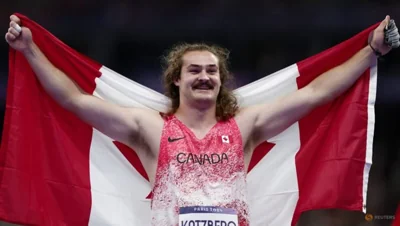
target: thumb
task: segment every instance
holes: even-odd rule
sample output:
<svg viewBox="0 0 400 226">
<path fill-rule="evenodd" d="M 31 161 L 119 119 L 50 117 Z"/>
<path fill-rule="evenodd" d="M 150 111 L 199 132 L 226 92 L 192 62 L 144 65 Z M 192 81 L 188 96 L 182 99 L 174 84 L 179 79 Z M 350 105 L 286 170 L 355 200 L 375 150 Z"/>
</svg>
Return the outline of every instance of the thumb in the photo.
<svg viewBox="0 0 400 226">
<path fill-rule="evenodd" d="M 383 30 L 383 29 L 387 28 L 387 27 L 389 24 L 390 20 L 390 16 L 388 14 L 385 18 L 380 24 L 378 28 Z"/>
</svg>

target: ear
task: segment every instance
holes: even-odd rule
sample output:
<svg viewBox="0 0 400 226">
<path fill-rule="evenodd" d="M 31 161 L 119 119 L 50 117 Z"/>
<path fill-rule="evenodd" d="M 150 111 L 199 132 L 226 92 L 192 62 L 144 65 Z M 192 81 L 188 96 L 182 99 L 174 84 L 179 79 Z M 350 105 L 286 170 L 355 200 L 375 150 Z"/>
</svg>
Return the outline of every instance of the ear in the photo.
<svg viewBox="0 0 400 226">
<path fill-rule="evenodd" d="M 179 76 L 177 76 L 174 80 L 174 84 L 178 87 L 179 87 L 181 79 L 180 80 L 181 76 L 180 74 Z"/>
<path fill-rule="evenodd" d="M 180 79 L 179 78 L 175 80 L 174 79 L 174 83 L 178 88 L 180 84 Z"/>
</svg>

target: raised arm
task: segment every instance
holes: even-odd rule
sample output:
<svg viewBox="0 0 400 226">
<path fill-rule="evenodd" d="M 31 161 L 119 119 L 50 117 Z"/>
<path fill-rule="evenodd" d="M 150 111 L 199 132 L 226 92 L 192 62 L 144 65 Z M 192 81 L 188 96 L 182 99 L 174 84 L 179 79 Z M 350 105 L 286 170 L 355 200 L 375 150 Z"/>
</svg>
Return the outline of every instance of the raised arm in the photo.
<svg viewBox="0 0 400 226">
<path fill-rule="evenodd" d="M 127 108 L 118 106 L 86 93 L 67 76 L 60 70 L 51 64 L 51 63 L 33 41 L 31 31 L 23 26 L 21 31 L 19 18 L 12 14 L 9 30 L 6 35 L 6 39 L 11 47 L 23 53 L 36 75 L 40 83 L 48 94 L 59 104 L 64 108 L 74 113 L 81 119 L 94 127 L 108 136 L 114 139 L 129 145 L 133 138 L 139 130 L 139 120 L 145 113 L 140 109 Z"/>
<path fill-rule="evenodd" d="M 371 46 L 366 46 L 344 63 L 320 75 L 305 87 L 286 96 L 272 103 L 268 104 L 253 106 L 243 110 L 238 117 L 250 119 L 252 125 L 244 128 L 244 135 L 248 135 L 252 142 L 255 146 L 269 138 L 278 134 L 303 117 L 316 107 L 328 102 L 339 96 L 345 91 L 350 88 L 366 69 L 375 61 L 376 57 L 373 49 L 378 50 L 384 55 L 392 49 L 384 43 L 384 29 L 389 20 L 388 15 L 383 22 L 373 31 L 373 36 L 371 42 Z"/>
</svg>

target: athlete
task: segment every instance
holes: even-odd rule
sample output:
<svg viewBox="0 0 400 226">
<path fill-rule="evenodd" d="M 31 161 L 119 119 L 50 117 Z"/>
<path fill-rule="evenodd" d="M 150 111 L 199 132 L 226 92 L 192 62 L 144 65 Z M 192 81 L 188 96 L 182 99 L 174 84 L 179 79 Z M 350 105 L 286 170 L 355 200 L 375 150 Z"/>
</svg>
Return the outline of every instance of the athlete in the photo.
<svg viewBox="0 0 400 226">
<path fill-rule="evenodd" d="M 25 56 L 44 89 L 64 108 L 74 113 L 84 121 L 108 136 L 127 145 L 136 151 L 149 176 L 153 191 L 151 225 L 195 225 L 191 222 L 215 222 L 207 225 L 249 225 L 249 210 L 246 198 L 246 172 L 254 148 L 264 141 L 278 134 L 300 119 L 316 107 L 333 100 L 353 85 L 359 77 L 376 59 L 377 55 L 385 55 L 393 48 L 385 42 L 385 27 L 391 22 L 388 15 L 372 33 L 368 44 L 345 63 L 322 74 L 308 85 L 272 103 L 240 108 L 233 94 L 225 85 L 230 77 L 227 65 L 228 53 L 224 48 L 202 44 L 183 44 L 174 47 L 165 59 L 167 64 L 163 75 L 168 96 L 172 103 L 171 110 L 161 114 L 153 110 L 117 106 L 84 92 L 62 71 L 51 64 L 32 39 L 32 32 L 23 25 L 17 16 L 11 15 L 9 28 L 5 37 L 10 46 Z"/>
</svg>

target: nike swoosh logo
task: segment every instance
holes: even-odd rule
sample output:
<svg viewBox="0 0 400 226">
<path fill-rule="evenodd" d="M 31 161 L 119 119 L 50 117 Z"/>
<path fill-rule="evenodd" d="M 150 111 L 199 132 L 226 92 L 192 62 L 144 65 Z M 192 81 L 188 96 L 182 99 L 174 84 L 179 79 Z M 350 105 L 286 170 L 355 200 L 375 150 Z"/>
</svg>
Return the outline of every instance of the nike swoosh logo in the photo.
<svg viewBox="0 0 400 226">
<path fill-rule="evenodd" d="M 184 137 L 174 138 L 168 137 L 168 142 L 174 142 L 181 139 L 186 138 Z"/>
</svg>

